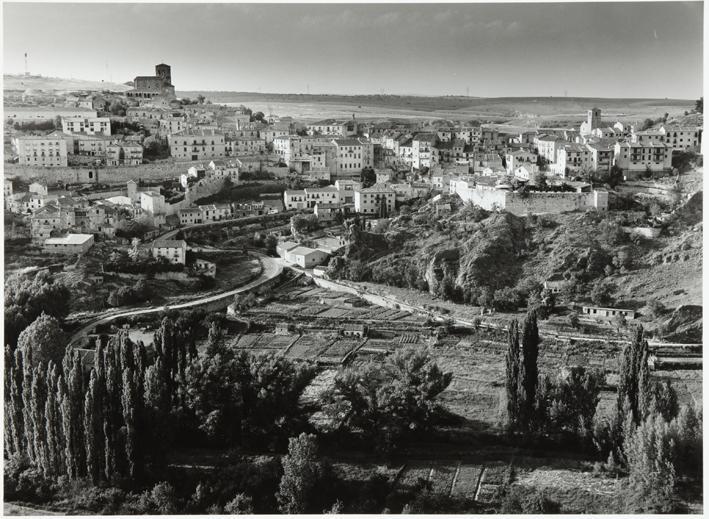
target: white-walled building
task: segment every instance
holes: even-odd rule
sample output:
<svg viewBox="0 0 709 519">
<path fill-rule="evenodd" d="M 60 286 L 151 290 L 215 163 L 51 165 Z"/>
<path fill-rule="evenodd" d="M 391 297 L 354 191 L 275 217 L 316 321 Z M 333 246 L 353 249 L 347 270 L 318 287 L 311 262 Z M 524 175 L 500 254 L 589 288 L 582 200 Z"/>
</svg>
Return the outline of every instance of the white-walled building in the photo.
<svg viewBox="0 0 709 519">
<path fill-rule="evenodd" d="M 178 134 L 172 135 L 168 138 L 171 156 L 178 160 L 194 161 L 218 158 L 224 158 L 226 155 L 224 135 L 214 130 L 196 130 L 194 131 L 184 131 Z"/>
<path fill-rule="evenodd" d="M 62 117 L 62 132 L 69 135 L 76 133 L 80 133 L 88 135 L 111 135 L 110 118 L 106 117 Z"/>
<path fill-rule="evenodd" d="M 18 156 L 19 164 L 31 166 L 62 167 L 66 167 L 68 163 L 67 141 L 55 133 L 44 136 L 22 136 L 16 137 L 12 140 L 14 149 Z"/>
<path fill-rule="evenodd" d="M 381 213 L 385 216 L 392 213 L 395 208 L 395 201 L 396 195 L 395 191 L 388 186 L 383 184 L 375 184 L 368 188 L 363 188 L 354 192 L 354 207 L 356 212 L 364 214 L 371 214 L 375 215 Z"/>
<path fill-rule="evenodd" d="M 185 240 L 155 240 L 151 246 L 151 252 L 154 258 L 159 258 L 160 257 L 165 258 L 172 263 L 185 265 L 186 261 L 187 244 Z"/>
<path fill-rule="evenodd" d="M 162 194 L 152 191 L 145 191 L 140 193 L 140 206 L 143 211 L 151 215 L 165 214 L 166 211 L 165 206 L 165 198 Z"/>
<path fill-rule="evenodd" d="M 645 144 L 628 142 L 620 142 L 615 144 L 615 165 L 626 173 L 637 173 L 644 172 L 648 170 L 655 172 L 670 171 L 672 168 L 672 147 L 665 143 L 654 144 L 650 143 Z"/>
<path fill-rule="evenodd" d="M 305 190 L 284 190 L 284 204 L 285 210 L 299 210 L 307 208 L 306 195 Z"/>
<path fill-rule="evenodd" d="M 676 151 L 684 151 L 692 149 L 699 151 L 701 149 L 702 139 L 702 127 L 679 127 L 663 126 L 662 129 L 665 134 L 665 143 L 671 146 Z"/>
<path fill-rule="evenodd" d="M 307 247 L 299 246 L 285 252 L 285 263 L 294 264 L 307 269 L 321 264 L 329 258 L 329 254 L 321 250 Z"/>
</svg>

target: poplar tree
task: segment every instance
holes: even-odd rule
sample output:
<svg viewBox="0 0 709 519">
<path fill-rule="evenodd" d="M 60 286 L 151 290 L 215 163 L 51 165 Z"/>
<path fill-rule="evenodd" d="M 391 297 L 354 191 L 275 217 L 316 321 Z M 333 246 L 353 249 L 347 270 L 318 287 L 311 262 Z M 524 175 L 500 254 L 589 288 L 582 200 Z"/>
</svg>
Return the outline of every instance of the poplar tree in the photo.
<svg viewBox="0 0 709 519">
<path fill-rule="evenodd" d="M 33 432 L 34 430 L 33 439 L 35 459 L 33 460 L 36 465 L 45 475 L 49 474 L 47 443 L 45 422 L 46 418 L 45 413 L 45 404 L 48 394 L 46 384 L 46 373 L 43 366 L 41 365 L 33 369 L 31 391 L 29 403 Z"/>
<path fill-rule="evenodd" d="M 141 411 L 138 401 L 140 400 L 133 371 L 129 367 L 123 371 L 123 382 L 122 403 L 123 419 L 126 429 L 126 434 L 125 445 L 128 473 L 131 478 L 136 479 L 141 470 L 141 462 L 139 452 L 139 442 L 137 426 L 139 421 L 138 417 Z"/>
<path fill-rule="evenodd" d="M 45 407 L 46 430 L 47 456 L 47 474 L 51 476 L 58 476 L 64 474 L 66 467 L 64 459 L 64 453 L 65 451 L 60 408 L 60 402 L 63 396 L 62 379 L 57 366 L 51 361 L 47 374 L 47 388 L 48 392 Z"/>
<path fill-rule="evenodd" d="M 86 460 L 84 416 L 84 403 L 85 395 L 83 369 L 80 352 L 72 351 L 66 355 L 71 357 L 71 361 L 65 362 L 65 367 L 70 366 L 66 383 L 66 391 L 62 403 L 62 409 L 63 429 L 66 440 L 66 452 L 65 457 L 67 465 L 67 473 L 71 479 L 86 476 Z"/>
<path fill-rule="evenodd" d="M 103 420 L 103 407 L 102 382 L 94 369 L 92 370 L 85 398 L 84 411 L 85 440 L 86 450 L 86 461 L 87 473 L 94 484 L 98 483 L 104 473 L 104 461 Z"/>
<path fill-rule="evenodd" d="M 34 462 L 36 458 L 34 447 L 35 444 L 34 439 L 35 432 L 33 424 L 31 404 L 29 400 L 32 393 L 32 379 L 31 356 L 31 351 L 21 352 L 23 368 L 23 376 L 21 398 L 23 402 L 22 410 L 23 414 L 24 446 L 26 455 L 30 461 Z"/>
</svg>

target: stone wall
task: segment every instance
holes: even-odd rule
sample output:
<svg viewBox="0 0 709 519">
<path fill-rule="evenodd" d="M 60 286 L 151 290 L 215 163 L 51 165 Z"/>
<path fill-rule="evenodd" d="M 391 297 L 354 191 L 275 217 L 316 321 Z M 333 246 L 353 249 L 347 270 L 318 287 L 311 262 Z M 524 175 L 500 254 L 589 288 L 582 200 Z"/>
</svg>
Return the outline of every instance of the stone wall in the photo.
<svg viewBox="0 0 709 519">
<path fill-rule="evenodd" d="M 509 212 L 519 216 L 528 214 L 557 213 L 592 209 L 607 210 L 607 194 L 605 198 L 605 204 L 599 204 L 598 195 L 605 193 L 594 192 L 588 193 L 564 193 L 532 192 L 525 195 L 508 192 L 506 193 L 504 209 Z"/>
<path fill-rule="evenodd" d="M 4 163 L 5 178 L 15 179 L 19 178 L 26 182 L 36 179 L 45 180 L 50 187 L 55 186 L 59 183 L 67 184 L 86 183 L 117 184 L 124 184 L 129 180 L 158 180 L 179 178 L 180 174 L 185 172 L 189 165 L 185 164 L 166 163 L 156 164 L 146 164 L 138 166 L 127 166 L 96 168 L 81 168 L 63 167 L 47 168 Z"/>
<path fill-rule="evenodd" d="M 530 214 L 558 213 L 581 210 L 595 209 L 605 211 L 608 207 L 608 193 L 601 191 L 595 191 L 587 193 L 566 192 L 562 193 L 546 192 L 529 192 L 525 194 L 521 194 L 503 190 L 463 189 L 456 191 L 463 201 L 470 201 L 475 205 L 490 211 L 499 210 L 504 210 L 519 216 Z"/>
</svg>

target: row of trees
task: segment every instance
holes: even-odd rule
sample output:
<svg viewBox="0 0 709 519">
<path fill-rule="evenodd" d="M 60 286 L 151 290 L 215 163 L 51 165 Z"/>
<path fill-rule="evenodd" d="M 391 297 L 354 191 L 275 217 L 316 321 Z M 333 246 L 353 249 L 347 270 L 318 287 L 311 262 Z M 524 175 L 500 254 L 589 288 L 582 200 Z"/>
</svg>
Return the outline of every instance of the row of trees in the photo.
<svg viewBox="0 0 709 519">
<path fill-rule="evenodd" d="M 89 377 L 85 375 L 79 350 L 68 350 L 62 365 L 33 356 L 32 349 L 18 348 L 13 354 L 10 347 L 6 348 L 5 409 L 5 451 L 7 455 L 25 459 L 47 478 L 67 477 L 71 479 L 89 478 L 94 484 L 104 481 L 114 482 L 126 480 L 141 481 L 149 453 L 157 452 L 148 441 L 152 425 L 149 413 L 144 412 L 154 398 L 149 391 L 145 391 L 144 373 L 147 362 L 144 347 L 131 343 L 123 333 L 97 348 Z"/>
<path fill-rule="evenodd" d="M 651 377 L 648 361 L 649 349 L 641 327 L 637 328 L 632 342 L 625 347 L 621 357 L 615 409 L 609 417 L 596 414 L 601 389 L 605 384 L 605 374 L 578 367 L 570 369 L 555 379 L 538 373 L 539 339 L 536 316 L 533 311 L 526 316 L 520 337 L 518 322 L 513 322 L 509 328 L 506 362 L 505 403 L 505 423 L 509 432 L 529 436 L 535 434 L 570 434 L 587 444 L 591 441 L 601 458 L 609 460 L 603 465 L 606 469 L 628 473 L 630 491 L 628 501 L 629 510 L 669 512 L 676 508 L 675 485 L 680 476 L 699 477 L 701 470 L 702 430 L 701 415 L 692 404 L 680 407 L 676 392 L 669 381 L 658 381 Z"/>
</svg>

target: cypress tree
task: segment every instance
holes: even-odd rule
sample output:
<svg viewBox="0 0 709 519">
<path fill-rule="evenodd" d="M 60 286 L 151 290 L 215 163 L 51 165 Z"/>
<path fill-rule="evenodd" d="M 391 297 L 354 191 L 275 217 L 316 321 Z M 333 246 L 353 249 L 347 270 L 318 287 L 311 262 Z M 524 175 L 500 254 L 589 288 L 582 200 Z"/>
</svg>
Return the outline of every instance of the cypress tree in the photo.
<svg viewBox="0 0 709 519">
<path fill-rule="evenodd" d="M 507 402 L 506 401 L 507 427 L 511 431 L 517 427 L 519 410 L 518 393 L 520 365 L 519 342 L 519 331 L 517 319 L 510 324 L 508 335 L 508 349 L 506 355 L 506 382 L 505 386 Z"/>
<path fill-rule="evenodd" d="M 525 430 L 529 430 L 534 413 L 534 404 L 536 396 L 536 390 L 538 379 L 538 371 L 537 364 L 539 349 L 539 337 L 537 323 L 537 316 L 535 310 L 530 310 L 525 319 L 522 332 L 522 352 L 520 364 L 519 387 L 518 397 L 519 401 L 520 415 L 521 423 Z"/>
<path fill-rule="evenodd" d="M 649 375 L 647 363 L 648 359 L 648 346 L 643 337 L 644 333 L 642 326 L 637 326 L 633 341 L 625 347 L 622 354 L 617 395 L 617 407 L 620 421 L 625 420 L 624 411 L 625 401 L 628 400 L 633 421 L 636 425 L 641 421 L 643 413 L 647 408 L 647 394 L 649 390 Z M 641 378 L 643 379 L 641 388 Z"/>
</svg>

